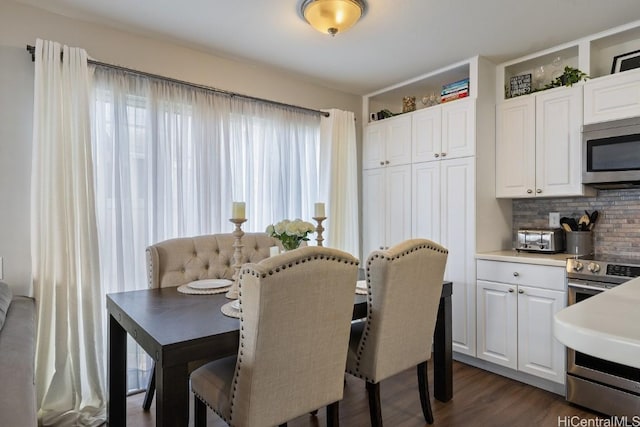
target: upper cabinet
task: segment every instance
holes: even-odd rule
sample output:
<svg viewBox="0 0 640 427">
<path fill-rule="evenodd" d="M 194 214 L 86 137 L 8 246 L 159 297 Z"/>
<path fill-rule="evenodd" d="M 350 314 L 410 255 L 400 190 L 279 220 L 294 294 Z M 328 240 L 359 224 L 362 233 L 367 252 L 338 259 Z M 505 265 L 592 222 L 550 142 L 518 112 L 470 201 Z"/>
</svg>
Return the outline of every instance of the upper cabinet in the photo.
<svg viewBox="0 0 640 427">
<path fill-rule="evenodd" d="M 581 146 L 580 131 L 582 120 L 582 87 L 573 87 L 568 89 L 560 88 L 512 99 L 499 104 L 497 108 L 496 147 L 496 196 L 514 198 L 587 195 L 591 190 L 581 185 Z"/>
<path fill-rule="evenodd" d="M 472 156 L 475 154 L 475 102 L 472 98 L 443 104 L 418 111 L 412 115 L 413 148 L 412 161 L 417 162 L 431 161 Z"/>
<path fill-rule="evenodd" d="M 587 81 L 584 86 L 584 123 L 588 124 L 626 118 L 640 116 L 640 68 L 631 69 L 638 66 L 638 58 L 640 51 L 640 21 L 628 25 L 597 34 L 585 40 L 583 49 L 584 53 L 581 58 L 592 79 Z"/>
<path fill-rule="evenodd" d="M 363 169 L 370 169 L 388 166 L 395 166 L 405 164 L 409 164 L 411 160 L 412 121 L 410 116 L 398 116 L 370 124 L 365 131 L 365 143 L 363 147 Z"/>
<path fill-rule="evenodd" d="M 631 70 L 626 72 L 588 81 L 584 86 L 584 124 L 588 124 L 633 117 L 640 116 L 640 69 L 638 70 Z"/>
<path fill-rule="evenodd" d="M 638 64 L 636 51 L 640 52 L 640 21 L 633 23 L 498 65 L 496 71 L 496 197 L 508 198 L 572 196 L 593 195 L 596 191 L 581 184 L 582 164 L 581 130 L 583 124 L 640 116 L 640 69 L 630 69 Z M 563 75 L 566 66 L 588 74 L 589 78 L 572 85 L 551 88 Z M 635 58 L 635 65 L 623 60 Z"/>
</svg>

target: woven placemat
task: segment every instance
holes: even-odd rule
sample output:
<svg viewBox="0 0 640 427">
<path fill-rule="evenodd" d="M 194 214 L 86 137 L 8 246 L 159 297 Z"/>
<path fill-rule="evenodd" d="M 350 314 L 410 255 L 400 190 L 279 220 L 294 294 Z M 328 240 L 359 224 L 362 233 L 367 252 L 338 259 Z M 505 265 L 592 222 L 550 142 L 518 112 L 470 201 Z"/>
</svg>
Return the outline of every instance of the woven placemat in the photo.
<svg viewBox="0 0 640 427">
<path fill-rule="evenodd" d="M 230 289 L 231 285 L 223 287 L 210 289 L 195 289 L 190 287 L 186 284 L 185 284 L 178 287 L 176 291 L 186 294 L 200 295 L 225 293 Z"/>
<path fill-rule="evenodd" d="M 234 300 L 224 304 L 220 309 L 223 314 L 229 317 L 235 318 L 239 318 L 240 316 L 240 311 L 232 306 L 232 304 L 236 301 Z"/>
<path fill-rule="evenodd" d="M 355 290 L 355 294 L 362 295 L 367 295 L 368 293 L 368 291 L 366 285 L 366 280 L 359 280 L 358 282 L 357 280 L 357 285 Z M 360 287 L 363 286 L 364 284 L 364 287 Z"/>
</svg>

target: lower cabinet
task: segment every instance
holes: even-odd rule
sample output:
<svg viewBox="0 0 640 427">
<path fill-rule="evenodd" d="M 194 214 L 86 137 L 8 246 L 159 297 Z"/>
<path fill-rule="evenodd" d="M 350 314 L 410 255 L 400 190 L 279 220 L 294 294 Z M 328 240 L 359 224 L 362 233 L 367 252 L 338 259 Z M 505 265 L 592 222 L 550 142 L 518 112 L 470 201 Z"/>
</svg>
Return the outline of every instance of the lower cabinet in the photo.
<svg viewBox="0 0 640 427">
<path fill-rule="evenodd" d="M 484 360 L 561 384 L 565 382 L 565 348 L 553 337 L 553 317 L 555 313 L 566 306 L 565 275 L 563 267 L 557 267 L 495 261 L 477 260 L 477 357 Z"/>
</svg>

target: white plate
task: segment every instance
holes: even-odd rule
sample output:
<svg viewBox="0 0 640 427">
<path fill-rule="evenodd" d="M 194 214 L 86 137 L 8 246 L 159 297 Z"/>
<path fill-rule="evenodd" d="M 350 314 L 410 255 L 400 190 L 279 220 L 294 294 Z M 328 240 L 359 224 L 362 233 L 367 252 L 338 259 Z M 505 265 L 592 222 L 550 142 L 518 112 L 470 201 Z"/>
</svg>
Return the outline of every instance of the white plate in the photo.
<svg viewBox="0 0 640 427">
<path fill-rule="evenodd" d="M 232 308 L 238 310 L 240 309 L 240 305 L 239 300 L 236 300 L 232 302 L 231 305 Z"/>
<path fill-rule="evenodd" d="M 215 289 L 231 285 L 233 282 L 227 279 L 205 279 L 203 280 L 199 280 L 188 283 L 187 285 L 189 288 L 202 290 L 211 289 Z"/>
<path fill-rule="evenodd" d="M 367 290 L 367 284 L 366 280 L 359 280 L 358 282 L 357 280 L 356 288 L 359 289 L 363 290 Z"/>
</svg>

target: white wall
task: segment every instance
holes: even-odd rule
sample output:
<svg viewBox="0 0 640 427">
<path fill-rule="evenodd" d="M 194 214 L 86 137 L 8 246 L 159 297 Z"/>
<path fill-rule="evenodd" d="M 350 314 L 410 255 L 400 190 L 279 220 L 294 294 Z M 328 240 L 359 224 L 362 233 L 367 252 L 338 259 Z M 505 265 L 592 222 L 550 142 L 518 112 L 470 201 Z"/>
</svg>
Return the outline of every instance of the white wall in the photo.
<svg viewBox="0 0 640 427">
<path fill-rule="evenodd" d="M 30 163 L 33 90 L 33 65 L 26 49 L 27 44 L 34 45 L 36 38 L 52 40 L 65 44 L 84 48 L 93 59 L 134 69 L 258 97 L 315 109 L 332 108 L 353 111 L 357 117 L 361 117 L 361 97 L 312 84 L 297 76 L 275 69 L 214 56 L 178 45 L 90 23 L 84 22 L 6 0 L 0 0 L 0 256 L 4 257 L 4 278 L 12 287 L 15 293 L 31 295 L 29 217 Z"/>
<path fill-rule="evenodd" d="M 29 213 L 31 134 L 33 101 L 33 65 L 29 56 L 21 49 L 0 45 L 0 254 L 4 259 L 4 280 L 10 284 L 15 294 L 31 295 L 30 276 L 30 252 Z"/>
</svg>

